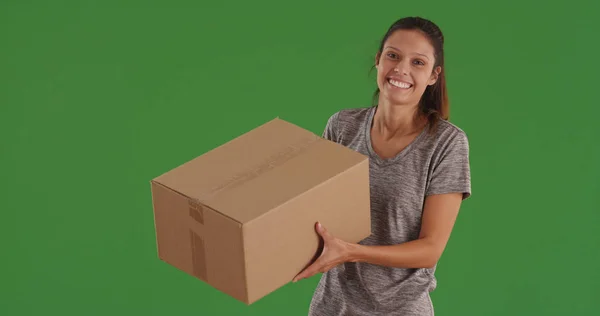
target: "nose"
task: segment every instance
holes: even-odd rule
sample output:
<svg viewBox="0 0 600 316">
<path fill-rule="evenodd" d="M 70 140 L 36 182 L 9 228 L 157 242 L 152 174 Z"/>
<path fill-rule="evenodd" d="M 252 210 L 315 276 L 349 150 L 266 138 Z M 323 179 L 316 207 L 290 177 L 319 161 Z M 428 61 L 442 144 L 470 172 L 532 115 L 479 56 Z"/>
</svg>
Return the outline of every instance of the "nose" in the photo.
<svg viewBox="0 0 600 316">
<path fill-rule="evenodd" d="M 408 60 L 401 60 L 395 65 L 394 70 L 396 72 L 402 74 L 408 74 L 409 65 L 408 64 Z"/>
</svg>

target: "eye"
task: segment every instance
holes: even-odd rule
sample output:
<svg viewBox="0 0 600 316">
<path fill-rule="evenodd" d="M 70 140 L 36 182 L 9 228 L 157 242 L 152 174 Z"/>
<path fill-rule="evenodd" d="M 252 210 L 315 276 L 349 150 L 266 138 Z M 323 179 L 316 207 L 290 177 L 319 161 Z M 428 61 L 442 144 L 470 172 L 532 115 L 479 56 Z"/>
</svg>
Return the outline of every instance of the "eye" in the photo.
<svg viewBox="0 0 600 316">
<path fill-rule="evenodd" d="M 414 62 L 418 65 L 425 65 L 425 63 L 423 61 L 419 60 L 415 60 Z"/>
<path fill-rule="evenodd" d="M 395 53 L 389 52 L 388 54 L 387 52 L 387 56 L 394 59 L 398 57 L 397 56 Z"/>
</svg>

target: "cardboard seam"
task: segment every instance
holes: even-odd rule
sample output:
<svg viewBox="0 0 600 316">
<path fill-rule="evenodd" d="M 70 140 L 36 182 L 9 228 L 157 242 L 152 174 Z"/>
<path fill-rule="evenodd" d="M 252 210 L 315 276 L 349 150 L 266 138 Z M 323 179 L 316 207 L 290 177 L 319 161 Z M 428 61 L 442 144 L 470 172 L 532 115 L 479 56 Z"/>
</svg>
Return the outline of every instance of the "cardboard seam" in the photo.
<svg viewBox="0 0 600 316">
<path fill-rule="evenodd" d="M 162 173 L 157 176 L 150 181 L 153 182 L 158 182 L 162 177 L 176 169 L 181 167 L 186 164 L 191 162 L 197 159 L 202 155 L 206 154 L 217 149 L 225 146 L 232 142 L 238 140 L 243 137 L 249 132 L 267 125 L 272 123 L 272 122 L 280 120 L 278 116 L 266 122 L 254 127 L 247 131 L 242 133 L 236 137 L 229 140 L 200 154 L 200 155 L 193 158 L 185 161 L 181 163 L 176 167 Z"/>
<path fill-rule="evenodd" d="M 288 204 L 292 202 L 306 194 L 328 183 L 334 179 L 342 174 L 352 170 L 361 166 L 366 162 L 368 165 L 369 160 L 366 156 L 363 160 L 348 168 L 344 170 L 339 172 L 327 179 L 316 185 L 311 187 L 303 192 L 299 193 L 292 198 L 277 205 L 270 209 L 275 211 Z M 272 211 L 266 212 L 258 216 L 243 224 L 244 225 L 250 224 L 256 220 L 261 219 L 262 217 L 272 213 Z"/>
<path fill-rule="evenodd" d="M 172 169 L 161 174 L 150 181 L 150 183 L 155 183 L 179 195 L 197 202 L 215 212 L 220 214 L 237 223 L 243 226 L 243 223 L 224 213 L 212 206 L 208 200 L 210 198 L 214 199 L 222 189 L 216 193 L 211 193 L 202 199 L 189 196 L 188 195 L 175 190 L 160 182 L 160 178 L 175 169 Z M 310 142 L 308 146 L 302 149 L 294 155 L 285 160 L 283 163 L 277 166 L 280 167 L 291 159 L 300 155 L 308 149 L 312 145 L 320 141 L 327 140 L 313 132 L 307 130 L 306 132 L 310 134 L 314 137 Z M 245 136 L 248 133 L 244 133 L 227 142 L 216 147 L 204 153 L 205 154 L 222 147 Z M 276 121 L 284 121 L 277 116 L 276 117 L 254 128 L 253 130 L 263 127 Z M 176 168 L 178 168 L 198 158 L 197 157 L 184 162 Z M 295 124 L 284 120 L 285 123 L 290 124 L 298 128 L 302 128 Z M 267 172 L 276 168 L 267 169 Z M 239 185 L 246 181 L 241 182 L 237 184 Z M 273 208 L 279 207 L 278 205 Z M 261 175 L 260 173 L 257 177 Z M 337 174 L 333 176 L 334 178 Z"/>
<path fill-rule="evenodd" d="M 314 138 L 309 142 L 307 146 L 298 151 L 295 155 L 291 156 L 279 165 L 266 171 L 258 176 L 263 175 L 274 170 L 278 168 L 283 167 L 291 160 L 299 157 L 304 154 L 313 146 L 322 142 L 331 142 L 313 133 Z M 335 145 L 340 146 L 342 150 L 346 150 L 352 153 L 352 154 L 360 156 L 362 160 L 349 168 L 341 171 L 327 179 L 322 182 L 323 183 L 329 181 L 329 179 L 337 177 L 340 174 L 352 169 L 357 165 L 363 162 L 364 159 L 368 160 L 367 156 L 342 145 L 334 142 L 332 142 Z M 265 214 L 263 213 L 257 217 L 250 220 L 244 223 L 240 221 L 236 221 L 243 225 L 251 222 L 258 218 L 260 218 Z M 270 209 L 276 209 L 287 202 L 286 200 L 280 204 L 274 206 Z M 300 193 L 295 197 L 298 197 L 311 190 L 311 188 L 307 189 L 309 190 Z M 314 188 L 321 186 L 319 184 L 313 187 Z"/>
<path fill-rule="evenodd" d="M 287 146 L 274 153 L 266 159 L 260 162 L 255 166 L 245 171 L 236 174 L 210 189 L 202 198 L 204 200 L 208 200 L 216 198 L 220 193 L 228 189 L 238 187 L 261 176 L 262 175 L 286 164 L 290 160 L 303 154 L 307 150 L 320 140 L 316 135 L 312 135 L 312 138 Z"/>
<path fill-rule="evenodd" d="M 190 230 L 190 239 L 192 247 L 192 267 L 193 275 L 206 282 L 211 282 L 208 278 L 207 263 L 206 251 L 205 244 L 205 239 L 194 232 L 195 231 Z"/>
</svg>

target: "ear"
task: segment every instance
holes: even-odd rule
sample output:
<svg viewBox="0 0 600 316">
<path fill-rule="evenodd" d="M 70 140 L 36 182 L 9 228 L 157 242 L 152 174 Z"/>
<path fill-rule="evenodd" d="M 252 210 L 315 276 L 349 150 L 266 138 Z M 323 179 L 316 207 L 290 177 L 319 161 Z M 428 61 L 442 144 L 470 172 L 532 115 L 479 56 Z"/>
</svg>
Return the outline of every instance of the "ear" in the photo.
<svg viewBox="0 0 600 316">
<path fill-rule="evenodd" d="M 381 56 L 381 52 L 378 52 L 375 57 L 375 66 L 377 67 L 379 65 L 379 61 Z"/>
<path fill-rule="evenodd" d="M 429 85 L 434 85 L 437 81 L 441 72 L 441 66 L 437 66 L 432 72 L 429 82 Z"/>
</svg>

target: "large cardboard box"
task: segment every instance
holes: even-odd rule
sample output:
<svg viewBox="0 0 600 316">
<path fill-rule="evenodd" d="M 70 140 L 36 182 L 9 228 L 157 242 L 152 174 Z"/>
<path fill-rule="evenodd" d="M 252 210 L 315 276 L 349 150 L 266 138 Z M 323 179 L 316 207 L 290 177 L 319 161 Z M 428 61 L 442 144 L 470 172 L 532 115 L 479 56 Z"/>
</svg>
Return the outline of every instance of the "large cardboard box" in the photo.
<svg viewBox="0 0 600 316">
<path fill-rule="evenodd" d="M 160 259 L 244 303 L 251 304 L 288 283 L 314 259 L 319 250 L 320 238 L 314 228 L 318 220 L 334 235 L 346 241 L 358 242 L 371 234 L 368 157 L 330 141 L 286 121 L 276 118 L 176 168 L 157 177 L 150 182 L 153 202 L 158 253 Z"/>
</svg>

